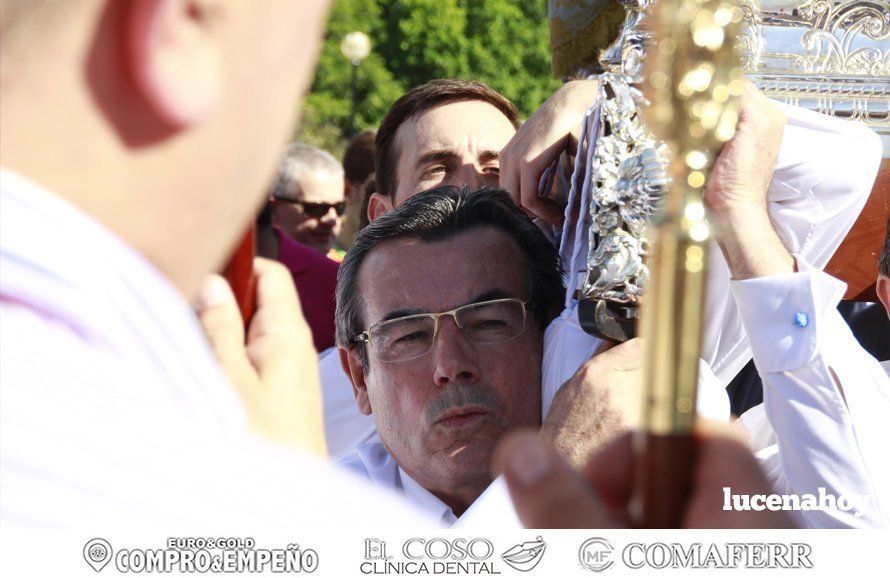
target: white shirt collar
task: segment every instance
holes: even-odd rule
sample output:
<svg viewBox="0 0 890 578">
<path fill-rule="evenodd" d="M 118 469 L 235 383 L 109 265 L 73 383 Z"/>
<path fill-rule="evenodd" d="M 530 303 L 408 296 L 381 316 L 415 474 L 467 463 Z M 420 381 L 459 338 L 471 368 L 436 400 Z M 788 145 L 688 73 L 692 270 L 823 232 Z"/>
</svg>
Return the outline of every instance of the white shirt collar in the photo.
<svg viewBox="0 0 890 578">
<path fill-rule="evenodd" d="M 401 494 L 412 503 L 448 528 L 458 520 L 450 507 L 408 475 L 396 462 L 379 440 L 362 444 L 350 454 L 339 461 L 339 465 L 376 485 L 381 486 Z"/>
<path fill-rule="evenodd" d="M 405 496 L 423 510 L 429 513 L 444 524 L 450 526 L 456 523 L 457 519 L 450 507 L 432 493 L 417 482 L 400 467 L 398 467 L 398 477 L 401 488 Z"/>
</svg>

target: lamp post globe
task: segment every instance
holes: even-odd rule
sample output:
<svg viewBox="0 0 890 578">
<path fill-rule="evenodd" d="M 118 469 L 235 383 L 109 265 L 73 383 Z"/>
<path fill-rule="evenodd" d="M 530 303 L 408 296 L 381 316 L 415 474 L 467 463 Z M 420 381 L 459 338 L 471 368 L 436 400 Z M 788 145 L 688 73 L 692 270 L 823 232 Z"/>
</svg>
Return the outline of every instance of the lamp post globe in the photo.
<svg viewBox="0 0 890 578">
<path fill-rule="evenodd" d="M 348 133 L 350 138 L 356 134 L 355 122 L 357 102 L 357 76 L 358 68 L 362 61 L 370 54 L 371 48 L 371 41 L 367 34 L 360 31 L 355 31 L 347 34 L 343 39 L 341 43 L 341 51 L 345 57 L 349 60 L 352 66 L 351 75 L 351 106 Z"/>
<path fill-rule="evenodd" d="M 355 31 L 347 34 L 343 39 L 341 43 L 341 50 L 344 56 L 354 65 L 358 65 L 370 54 L 371 48 L 371 41 L 366 33 L 359 31 Z"/>
</svg>

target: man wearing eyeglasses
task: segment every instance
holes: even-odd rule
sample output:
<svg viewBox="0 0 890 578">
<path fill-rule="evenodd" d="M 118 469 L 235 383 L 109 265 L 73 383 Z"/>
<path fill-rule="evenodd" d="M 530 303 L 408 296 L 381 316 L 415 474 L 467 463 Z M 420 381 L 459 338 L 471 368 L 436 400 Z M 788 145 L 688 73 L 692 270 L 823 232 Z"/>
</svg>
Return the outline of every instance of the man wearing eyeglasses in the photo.
<svg viewBox="0 0 890 578">
<path fill-rule="evenodd" d="M 541 370 L 544 330 L 561 306 L 562 286 L 556 249 L 510 200 L 505 192 L 491 189 L 478 194 L 443 186 L 410 198 L 396 212 L 381 216 L 357 236 L 342 265 L 338 287 L 337 339 L 342 364 L 351 377 L 358 407 L 366 415 L 374 414 L 381 441 L 365 444 L 343 462 L 348 468 L 400 491 L 446 524 L 452 524 L 491 482 L 490 463 L 495 447 L 504 434 L 516 428 L 538 428 L 541 424 Z"/>
<path fill-rule="evenodd" d="M 291 239 L 339 261 L 341 255 L 332 251 L 341 227 L 341 218 L 346 209 L 344 171 L 339 162 L 327 152 L 307 145 L 296 143 L 286 149 L 277 181 L 271 190 L 269 199 L 272 224 L 280 233 Z"/>
</svg>

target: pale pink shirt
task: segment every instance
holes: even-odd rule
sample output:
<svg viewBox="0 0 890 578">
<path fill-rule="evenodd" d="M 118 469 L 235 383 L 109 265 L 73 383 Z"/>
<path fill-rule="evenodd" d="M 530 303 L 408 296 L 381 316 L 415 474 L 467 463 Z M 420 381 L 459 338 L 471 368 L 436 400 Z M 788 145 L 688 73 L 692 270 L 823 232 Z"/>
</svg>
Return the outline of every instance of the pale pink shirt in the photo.
<svg viewBox="0 0 890 578">
<path fill-rule="evenodd" d="M 4 527 L 129 527 L 162 526 L 247 529 L 251 527 L 305 529 L 322 527 L 427 525 L 429 520 L 399 503 L 397 499 L 360 483 L 316 459 L 274 446 L 249 434 L 245 413 L 214 359 L 194 315 L 185 299 L 150 262 L 77 207 L 9 170 L 0 170 L 0 524 Z"/>
</svg>

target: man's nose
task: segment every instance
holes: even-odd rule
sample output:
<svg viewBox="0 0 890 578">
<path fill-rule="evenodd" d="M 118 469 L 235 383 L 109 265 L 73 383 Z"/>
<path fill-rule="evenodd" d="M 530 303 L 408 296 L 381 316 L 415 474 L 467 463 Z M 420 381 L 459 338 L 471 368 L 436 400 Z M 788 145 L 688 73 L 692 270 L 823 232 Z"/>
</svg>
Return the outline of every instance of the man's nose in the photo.
<svg viewBox="0 0 890 578">
<path fill-rule="evenodd" d="M 472 164 L 468 163 L 462 166 L 455 176 L 456 180 L 455 185 L 460 186 L 465 186 L 472 190 L 488 186 L 492 186 L 491 180 L 487 174 L 483 172 L 480 168 Z M 496 179 L 493 185 L 497 185 Z"/>
<path fill-rule="evenodd" d="M 319 220 L 322 223 L 329 226 L 334 225 L 339 217 L 337 214 L 335 207 L 330 207 L 328 210 Z"/>
<path fill-rule="evenodd" d="M 443 387 L 455 381 L 466 382 L 475 382 L 480 376 L 476 347 L 463 334 L 451 317 L 444 317 L 440 319 L 439 331 L 432 350 L 435 361 L 435 367 L 434 380 L 437 386 Z"/>
</svg>

